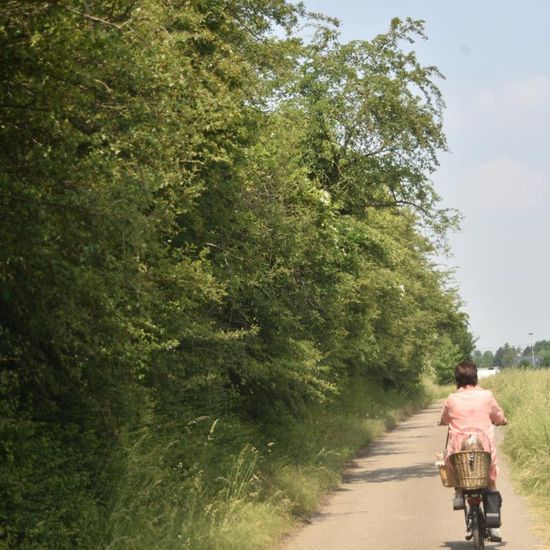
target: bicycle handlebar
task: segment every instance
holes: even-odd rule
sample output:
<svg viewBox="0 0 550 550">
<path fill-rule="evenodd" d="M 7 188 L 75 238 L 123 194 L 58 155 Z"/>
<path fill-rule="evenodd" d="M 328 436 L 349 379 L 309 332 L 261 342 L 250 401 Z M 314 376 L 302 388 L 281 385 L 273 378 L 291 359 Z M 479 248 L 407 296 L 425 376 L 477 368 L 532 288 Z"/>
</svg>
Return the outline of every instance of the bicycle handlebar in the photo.
<svg viewBox="0 0 550 550">
<path fill-rule="evenodd" d="M 497 424 L 493 424 L 493 425 L 498 426 L 505 426 L 508 424 L 508 420 L 506 417 L 503 421 L 503 422 Z M 447 426 L 447 424 L 442 424 L 441 420 L 438 420 L 436 424 L 438 426 Z"/>
</svg>

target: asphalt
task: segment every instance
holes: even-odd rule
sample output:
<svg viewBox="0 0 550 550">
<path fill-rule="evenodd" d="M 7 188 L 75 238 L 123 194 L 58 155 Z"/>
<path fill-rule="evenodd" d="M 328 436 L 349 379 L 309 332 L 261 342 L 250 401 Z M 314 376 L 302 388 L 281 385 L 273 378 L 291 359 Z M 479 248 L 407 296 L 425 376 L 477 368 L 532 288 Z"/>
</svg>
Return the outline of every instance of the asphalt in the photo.
<svg viewBox="0 0 550 550">
<path fill-rule="evenodd" d="M 309 524 L 298 529 L 283 541 L 280 550 L 434 550 L 438 549 L 473 550 L 473 544 L 464 540 L 464 517 L 462 511 L 453 511 L 451 502 L 453 491 L 442 486 L 434 462 L 436 452 L 443 449 L 445 438 L 445 428 L 436 426 L 441 402 L 413 416 L 370 446 L 364 457 L 354 459 L 346 473 L 344 483 L 329 496 L 319 512 L 312 517 Z M 510 479 L 509 467 L 503 455 L 499 453 L 500 473 L 498 487 L 503 497 L 501 543 L 486 543 L 486 549 L 527 550 L 548 550 L 534 532 L 534 519 L 525 499 L 515 492 Z M 498 428 L 500 441 L 504 428 Z"/>
</svg>

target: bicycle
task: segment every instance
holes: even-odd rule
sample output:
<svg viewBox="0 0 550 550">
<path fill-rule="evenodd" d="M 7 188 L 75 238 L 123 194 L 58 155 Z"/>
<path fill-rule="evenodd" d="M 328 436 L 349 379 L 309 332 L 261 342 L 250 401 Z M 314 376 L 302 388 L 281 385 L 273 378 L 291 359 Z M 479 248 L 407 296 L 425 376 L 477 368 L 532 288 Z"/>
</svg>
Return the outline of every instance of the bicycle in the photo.
<svg viewBox="0 0 550 550">
<path fill-rule="evenodd" d="M 470 449 L 451 453 L 449 457 L 453 470 L 454 482 L 451 486 L 461 489 L 464 501 L 464 513 L 466 528 L 466 540 L 472 540 L 474 550 L 484 550 L 486 540 L 493 542 L 501 542 L 501 538 L 491 533 L 491 529 L 500 527 L 500 510 L 502 499 L 498 491 L 490 489 L 488 473 L 491 458 L 490 451 Z M 469 429 L 464 431 L 465 437 L 473 432 L 479 430 Z"/>
<path fill-rule="evenodd" d="M 492 536 L 487 525 L 486 516 L 487 512 L 486 508 L 487 496 L 496 493 L 500 499 L 500 493 L 483 488 L 474 490 L 464 490 L 464 496 L 465 504 L 464 513 L 467 533 L 466 540 L 472 540 L 473 544 L 474 550 L 483 550 L 485 547 L 485 541 L 501 542 L 501 538 Z M 493 522 L 493 527 L 500 527 L 500 513 L 497 513 L 497 521 Z"/>
</svg>

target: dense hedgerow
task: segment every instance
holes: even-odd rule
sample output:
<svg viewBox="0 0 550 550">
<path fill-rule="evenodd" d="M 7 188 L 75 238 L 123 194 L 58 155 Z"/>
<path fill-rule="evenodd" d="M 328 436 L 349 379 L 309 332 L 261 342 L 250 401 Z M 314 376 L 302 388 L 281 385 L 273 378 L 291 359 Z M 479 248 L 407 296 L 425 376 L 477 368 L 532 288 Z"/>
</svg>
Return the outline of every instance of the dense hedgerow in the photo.
<svg viewBox="0 0 550 550">
<path fill-rule="evenodd" d="M 0 544 L 23 548 L 121 545 L 132 535 L 126 500 L 130 494 L 145 512 L 141 519 L 156 533 L 192 544 L 194 524 L 169 504 L 181 497 L 190 511 L 200 509 L 191 495 L 227 495 L 227 503 L 239 500 L 242 472 L 254 471 L 263 436 L 266 445 L 290 422 L 296 426 L 345 391 L 354 376 L 386 391 L 414 392 L 423 372 L 437 366 L 446 354 L 468 355 L 473 345 L 455 292 L 430 259 L 446 229 L 455 225 L 452 213 L 440 209 L 429 177 L 446 142 L 441 127 L 442 98 L 435 84 L 437 68 L 423 66 L 406 44 L 423 35 L 421 22 L 392 20 L 389 31 L 371 40 L 342 44 L 330 21 L 306 15 L 300 7 L 281 0 L 233 0 L 104 2 L 7 0 L 0 7 L 0 481 Z M 209 509 L 222 532 L 237 512 L 230 506 Z M 267 517 L 275 504 L 252 482 Z M 307 44 L 297 34 L 300 24 L 310 25 L 312 38 Z M 290 463 L 281 470 L 281 487 L 294 474 Z M 169 494 L 175 478 L 187 492 Z"/>
</svg>

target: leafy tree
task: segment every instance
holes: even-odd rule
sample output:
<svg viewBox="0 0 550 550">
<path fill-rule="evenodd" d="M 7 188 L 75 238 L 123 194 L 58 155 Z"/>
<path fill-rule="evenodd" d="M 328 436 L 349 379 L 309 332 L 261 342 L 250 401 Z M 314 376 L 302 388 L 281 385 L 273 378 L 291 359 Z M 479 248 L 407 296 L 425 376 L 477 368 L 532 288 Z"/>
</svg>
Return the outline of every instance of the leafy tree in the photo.
<svg viewBox="0 0 550 550">
<path fill-rule="evenodd" d="M 523 351 L 523 356 L 526 362 L 531 366 L 533 366 L 533 355 L 535 362 L 534 360 L 536 366 L 548 366 L 550 363 L 550 341 L 546 340 L 536 341 L 533 346 L 527 346 Z"/>
<path fill-rule="evenodd" d="M 372 40 L 341 44 L 328 19 L 307 19 L 303 9 L 281 0 L 234 0 L 103 2 L 8 1 L 0 5 L 0 208 L 0 420 L 2 468 L 0 472 L 0 541 L 5 547 L 90 547 L 111 542 L 107 524 L 127 469 L 124 447 L 144 427 L 174 444 L 160 468 L 172 473 L 177 464 L 190 477 L 198 459 L 201 471 L 212 472 L 211 462 L 231 464 L 232 441 L 260 440 L 291 416 L 299 419 L 311 405 L 328 401 L 358 375 L 408 392 L 416 389 L 423 371 L 447 365 L 473 352 L 472 339 L 456 292 L 431 259 L 455 216 L 441 208 L 428 175 L 437 167 L 437 153 L 446 147 L 441 125 L 442 98 L 434 82 L 438 69 L 421 65 L 403 46 L 424 35 L 421 22 L 393 19 L 389 31 Z M 197 418 L 223 418 L 228 427 L 220 448 L 206 450 Z M 314 24 L 318 31 L 311 43 L 304 43 L 294 34 L 298 21 Z"/>
<path fill-rule="evenodd" d="M 433 357 L 433 370 L 434 368 L 437 383 L 442 385 L 454 383 L 455 379 L 454 372 L 456 366 L 460 361 L 463 358 L 459 349 L 451 340 L 448 336 L 444 336 L 440 340 Z"/>
<path fill-rule="evenodd" d="M 493 366 L 495 361 L 494 354 L 490 351 L 485 351 L 483 354 L 482 359 L 482 363 L 485 368 L 488 368 Z"/>
<path fill-rule="evenodd" d="M 544 367 L 549 367 L 550 365 L 550 348 L 543 348 L 539 354 L 538 356 L 539 362 L 539 366 Z"/>
<path fill-rule="evenodd" d="M 438 197 L 427 177 L 438 166 L 437 153 L 447 147 L 442 130 L 441 114 L 443 100 L 433 80 L 441 75 L 434 66 L 421 66 L 413 52 L 401 50 L 400 45 L 424 37 L 423 24 L 418 21 L 394 18 L 388 32 L 377 36 L 371 41 L 357 41 L 340 45 L 336 35 L 324 29 L 310 47 L 311 53 L 302 66 L 303 76 L 298 85 L 299 99 L 307 113 L 307 141 L 304 145 L 306 162 L 310 165 L 312 174 L 333 197 L 341 212 L 362 216 L 371 209 L 411 207 L 439 230 L 445 230 L 454 220 L 452 213 L 437 208 Z"/>
<path fill-rule="evenodd" d="M 476 364 L 479 368 L 488 368 L 493 367 L 495 359 L 492 351 L 488 350 L 483 352 L 483 353 L 479 350 L 475 350 L 474 355 L 474 360 Z"/>
<path fill-rule="evenodd" d="M 512 367 L 516 365 L 517 361 L 517 358 L 520 353 L 519 349 L 515 348 L 508 343 L 505 343 L 504 345 L 498 348 L 495 354 L 494 360 L 494 364 L 502 368 Z"/>
</svg>

